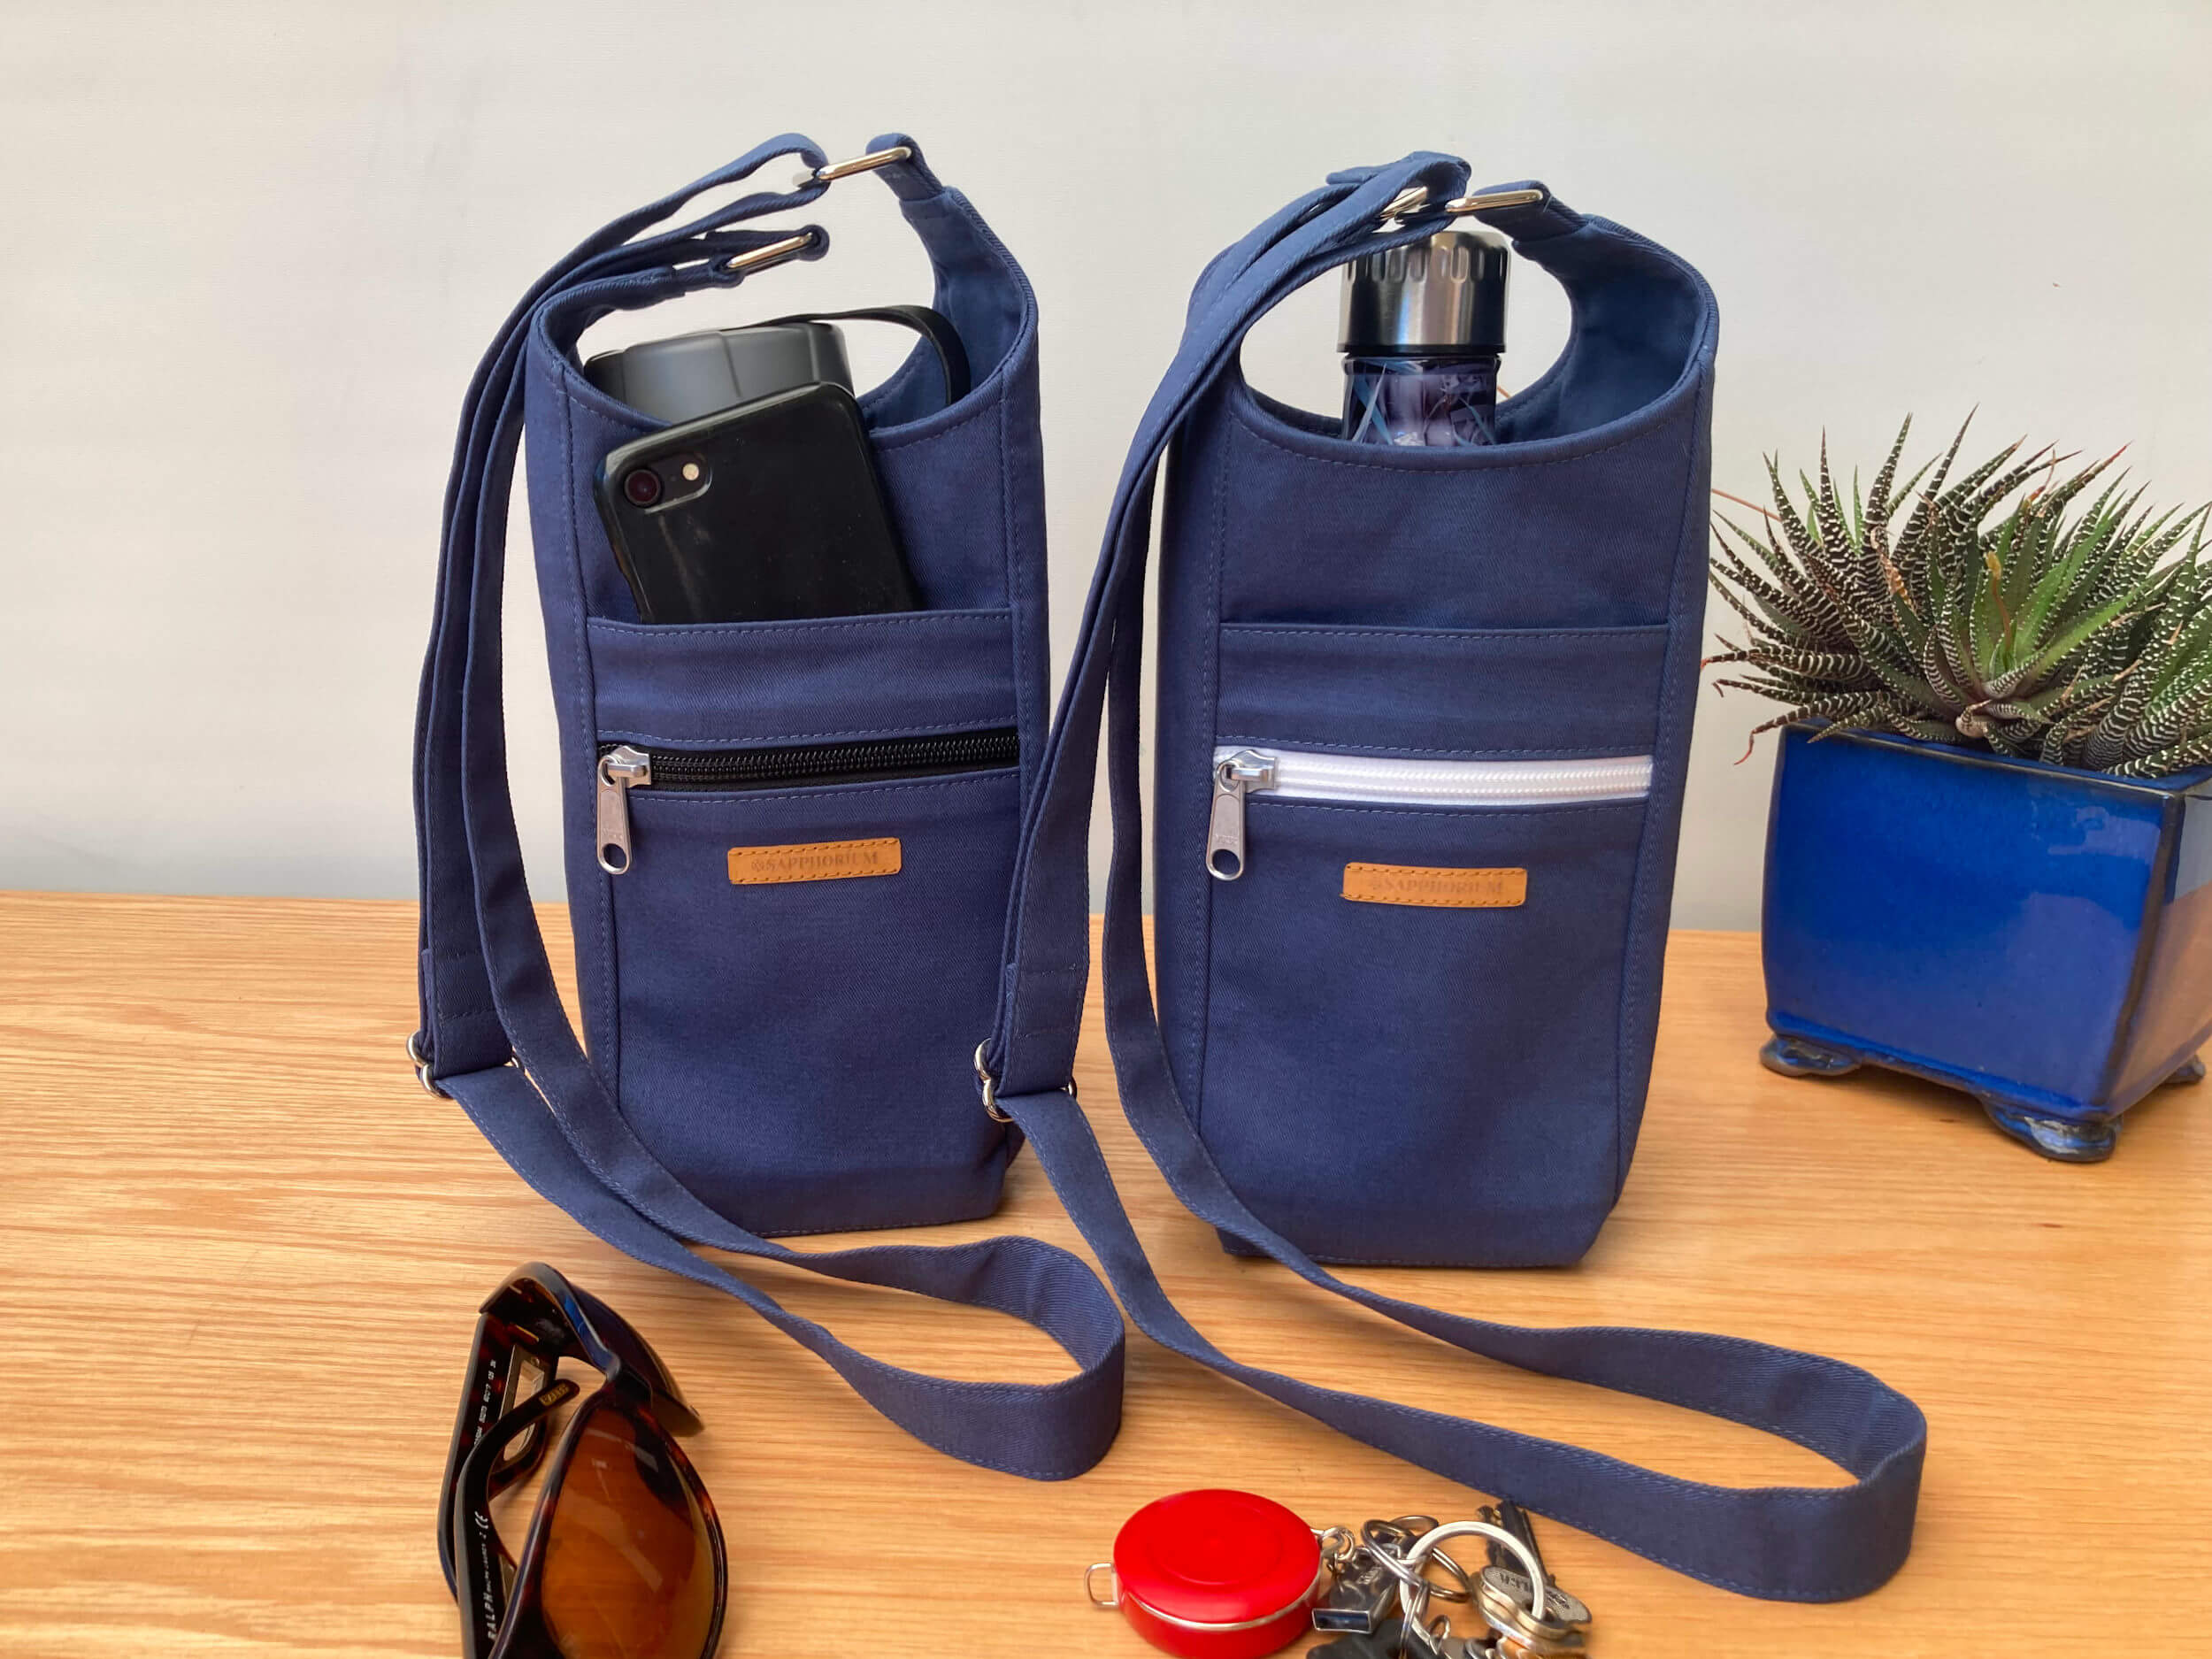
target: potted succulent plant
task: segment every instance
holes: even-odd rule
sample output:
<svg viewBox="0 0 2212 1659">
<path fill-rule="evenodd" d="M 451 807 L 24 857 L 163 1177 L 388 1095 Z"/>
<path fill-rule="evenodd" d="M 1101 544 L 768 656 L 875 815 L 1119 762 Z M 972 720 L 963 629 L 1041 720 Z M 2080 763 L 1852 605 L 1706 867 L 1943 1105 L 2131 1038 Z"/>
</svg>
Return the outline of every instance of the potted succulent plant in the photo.
<svg viewBox="0 0 2212 1659">
<path fill-rule="evenodd" d="M 2162 1084 L 2202 1078 L 2195 1051 L 2212 1032 L 2212 566 L 2200 557 L 2207 510 L 2155 511 L 2109 472 L 2116 457 L 2068 471 L 2070 458 L 2009 447 L 1961 472 L 1960 443 L 1901 480 L 1909 421 L 1863 497 L 1855 476 L 1847 498 L 1832 479 L 1824 442 L 1817 480 L 1801 478 L 1801 502 L 1770 460 L 1773 503 L 1747 525 L 1717 518 L 1714 584 L 1749 632 L 1710 660 L 1739 675 L 1717 683 L 1776 698 L 1787 710 L 1752 733 L 1784 727 L 1771 801 L 1763 893 L 1763 947 L 1772 1037 L 1761 1057 L 1786 1075 L 1832 1077 L 1874 1064 L 1970 1091 L 2001 1127 L 2049 1156 L 2086 1162 L 2109 1155 L 2119 1115 Z"/>
</svg>

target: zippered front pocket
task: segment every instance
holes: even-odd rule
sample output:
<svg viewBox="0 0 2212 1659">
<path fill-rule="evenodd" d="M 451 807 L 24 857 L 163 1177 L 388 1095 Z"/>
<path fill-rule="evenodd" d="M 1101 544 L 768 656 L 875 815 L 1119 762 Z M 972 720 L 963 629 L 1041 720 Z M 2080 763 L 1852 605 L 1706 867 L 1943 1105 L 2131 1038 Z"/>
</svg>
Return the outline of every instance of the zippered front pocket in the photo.
<svg viewBox="0 0 2212 1659">
<path fill-rule="evenodd" d="M 1020 810 L 1019 772 L 1013 764 L 881 778 L 775 786 L 710 785 L 696 772 L 679 783 L 653 750 L 653 783 L 626 789 L 635 855 L 628 876 L 599 883 L 609 893 L 620 1040 L 617 1084 L 625 1115 L 648 1146 L 708 1202 L 757 1232 L 787 1233 L 837 1227 L 916 1225 L 987 1212 L 995 1200 L 1004 1140 L 974 1105 L 972 1050 L 990 1025 Z"/>
<path fill-rule="evenodd" d="M 634 865 L 629 792 L 640 788 L 716 793 L 891 780 L 1003 768 L 1018 764 L 1020 750 L 1016 727 L 1001 727 L 836 743 L 703 750 L 659 749 L 649 751 L 627 742 L 602 742 L 596 764 L 596 840 L 599 867 L 611 877 L 623 875 Z"/>
<path fill-rule="evenodd" d="M 1501 809 L 1641 800 L 1649 794 L 1653 761 L 1649 755 L 1565 760 L 1493 761 L 1423 760 L 1223 746 L 1214 750 L 1212 795 L 1205 861 L 1208 872 L 1219 880 L 1239 880 L 1248 866 L 1245 831 L 1246 799 L 1255 792 L 1271 793 L 1283 800 L 1329 801 L 1366 804 Z"/>
<path fill-rule="evenodd" d="M 1259 1217 L 1320 1259 L 1373 1263 L 1529 1264 L 1574 1259 L 1589 1244 L 1617 1191 L 1624 924 L 1632 906 L 1654 763 L 1647 755 L 1499 761 L 1379 757 L 1217 741 L 1206 836 L 1205 1030 L 1194 1106 L 1201 1134 L 1233 1187 Z"/>
</svg>

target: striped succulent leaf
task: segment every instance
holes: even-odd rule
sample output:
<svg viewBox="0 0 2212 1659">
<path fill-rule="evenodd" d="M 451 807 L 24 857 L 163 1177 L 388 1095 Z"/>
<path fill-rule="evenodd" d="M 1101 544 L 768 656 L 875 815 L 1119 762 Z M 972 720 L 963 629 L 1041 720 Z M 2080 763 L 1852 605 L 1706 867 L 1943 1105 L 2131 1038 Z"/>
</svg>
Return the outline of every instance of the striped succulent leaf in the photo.
<svg viewBox="0 0 2212 1659">
<path fill-rule="evenodd" d="M 1713 583 L 1747 630 L 1708 662 L 1741 672 L 1716 688 L 1750 690 L 1786 706 L 1752 735 L 1801 719 L 1882 731 L 2136 777 L 2155 777 L 2212 764 L 2212 562 L 2202 558 L 2208 509 L 2152 511 L 2142 489 L 2107 475 L 2117 455 L 2067 471 L 2075 457 L 2012 443 L 1959 472 L 1964 426 L 1942 453 L 1907 470 L 1908 419 L 1863 495 L 1855 473 L 1847 492 L 1837 484 L 1824 438 L 1816 474 L 1786 486 L 1778 457 L 1766 459 L 1772 502 L 1753 529 L 1717 514 Z"/>
</svg>

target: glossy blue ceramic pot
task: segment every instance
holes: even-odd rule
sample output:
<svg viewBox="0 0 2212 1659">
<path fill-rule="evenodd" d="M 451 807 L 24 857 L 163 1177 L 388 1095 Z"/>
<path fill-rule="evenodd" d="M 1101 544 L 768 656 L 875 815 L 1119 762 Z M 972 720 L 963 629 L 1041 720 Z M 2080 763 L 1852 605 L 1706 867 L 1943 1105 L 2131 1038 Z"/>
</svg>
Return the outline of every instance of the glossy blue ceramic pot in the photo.
<svg viewBox="0 0 2212 1659">
<path fill-rule="evenodd" d="M 1882 734 L 1786 728 L 1774 780 L 1763 893 L 1763 947 L 1772 1039 L 1761 1057 L 1790 1076 L 1832 1076 L 1875 1064 L 1971 1092 L 2000 1126 L 2050 1156 L 2088 1162 L 2109 1155 L 2119 1115 L 2163 1083 L 2201 1079 L 2196 1051 L 2212 1033 L 2212 768 L 2145 782 Z"/>
</svg>

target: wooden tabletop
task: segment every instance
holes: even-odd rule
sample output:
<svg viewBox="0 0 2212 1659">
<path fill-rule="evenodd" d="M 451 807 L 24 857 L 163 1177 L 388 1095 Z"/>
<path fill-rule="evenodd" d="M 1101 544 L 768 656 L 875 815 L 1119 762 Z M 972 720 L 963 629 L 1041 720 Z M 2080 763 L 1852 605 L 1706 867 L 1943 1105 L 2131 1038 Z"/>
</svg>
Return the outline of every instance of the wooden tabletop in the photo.
<svg viewBox="0 0 2212 1659">
<path fill-rule="evenodd" d="M 1132 1336 L 1125 1428 L 1104 1463 L 1074 1483 L 1035 1485 L 930 1453 L 859 1402 L 819 1363 L 725 1298 L 621 1258 L 525 1189 L 450 1104 L 421 1093 L 401 1056 L 413 1018 L 413 908 L 394 903 L 108 898 L 0 895 L 0 1310 L 12 1360 L 0 1431 L 0 1655 L 452 1655 L 457 1636 L 432 1540 L 437 1487 L 477 1302 L 518 1262 L 542 1257 L 605 1296 L 658 1346 L 709 1426 L 691 1449 L 728 1529 L 733 1574 L 726 1655 L 1147 1655 L 1132 1632 L 1084 1604 L 1079 1579 L 1132 1509 L 1172 1489 L 1220 1484 L 1269 1493 L 1317 1524 L 1411 1510 L 1468 1516 L 1474 1495 L 1325 1430 Z M 2060 1167 L 2001 1138 L 1965 1098 L 1896 1079 L 1789 1083 L 1758 1069 L 1762 996 L 1749 935 L 1677 935 L 1649 1112 L 1628 1192 L 1594 1252 L 1572 1271 L 1373 1272 L 1371 1281 L 1444 1307 L 1517 1321 L 1681 1325 L 1816 1348 L 1864 1364 L 1922 1402 L 1933 1425 L 1916 1550 L 1891 1587 L 1854 1604 L 1758 1604 L 1688 1580 L 1586 1535 L 1540 1523 L 1548 1560 L 1595 1610 L 1598 1655 L 2015 1654 L 2133 1631 L 2164 1652 L 2212 1652 L 2212 1096 L 2176 1090 L 2140 1108 L 2108 1165 Z M 1146 1244 L 1184 1309 L 1240 1358 L 1591 1445 L 1687 1476 L 1749 1484 L 1841 1478 L 1814 1455 L 1751 1431 L 1471 1360 L 1306 1288 L 1271 1264 L 1232 1262 L 1172 1201 L 1120 1123 L 1102 1041 L 1088 1030 L 1078 1078 Z M 1049 1340 L 1008 1318 L 757 1268 L 790 1302 L 891 1359 L 965 1376 L 1052 1379 L 1068 1367 Z M 1081 1249 L 1033 1161 L 1018 1162 L 997 1220 L 923 1235 L 942 1240 L 1019 1229 Z"/>
</svg>

